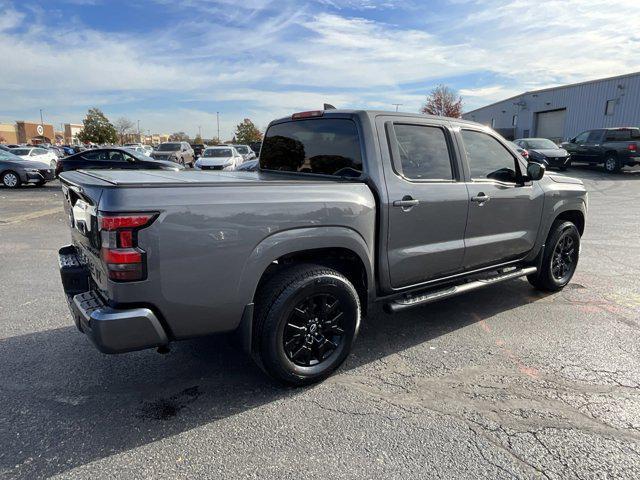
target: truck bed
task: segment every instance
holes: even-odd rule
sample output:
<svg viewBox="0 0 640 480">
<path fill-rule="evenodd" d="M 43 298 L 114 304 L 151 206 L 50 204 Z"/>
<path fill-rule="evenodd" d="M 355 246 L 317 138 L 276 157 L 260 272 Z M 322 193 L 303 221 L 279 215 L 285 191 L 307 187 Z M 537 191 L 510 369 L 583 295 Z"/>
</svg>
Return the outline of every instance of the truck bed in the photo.
<svg viewBox="0 0 640 480">
<path fill-rule="evenodd" d="M 348 181 L 337 178 L 310 176 L 292 175 L 264 172 L 228 172 L 188 170 L 178 171 L 146 170 L 79 170 L 63 173 L 60 177 L 69 183 L 98 186 L 102 188 L 117 187 L 175 187 L 198 186 L 249 186 L 261 184 L 267 182 L 271 185 L 296 184 L 311 185 L 315 184 L 338 183 Z M 348 182 L 355 182 L 352 178 Z"/>
</svg>

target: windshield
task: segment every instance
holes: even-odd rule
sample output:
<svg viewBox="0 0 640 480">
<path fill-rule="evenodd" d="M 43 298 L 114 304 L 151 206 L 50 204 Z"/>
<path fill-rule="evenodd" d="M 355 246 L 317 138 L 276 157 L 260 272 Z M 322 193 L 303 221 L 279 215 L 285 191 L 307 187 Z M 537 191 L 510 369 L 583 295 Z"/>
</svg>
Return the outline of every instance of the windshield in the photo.
<svg viewBox="0 0 640 480">
<path fill-rule="evenodd" d="M 178 151 L 182 148 L 180 143 L 164 143 L 159 146 L 157 150 L 160 151 Z"/>
<path fill-rule="evenodd" d="M 550 140 L 546 139 L 528 139 L 526 141 L 529 148 L 536 149 L 556 149 L 559 147 L 555 143 Z"/>
<path fill-rule="evenodd" d="M 298 120 L 273 125 L 268 130 L 262 146 L 260 161 L 260 169 L 294 172 L 355 177 L 359 177 L 362 171 L 362 163 L 359 137 L 355 122 L 345 119 L 319 119 L 317 120 Z"/>
<path fill-rule="evenodd" d="M 30 149 L 12 149 L 11 153 L 12 153 L 15 155 L 29 155 L 30 151 Z"/>
<path fill-rule="evenodd" d="M 249 152 L 249 150 L 247 146 L 235 146 L 236 150 L 241 154 L 248 154 Z"/>
<path fill-rule="evenodd" d="M 231 149 L 208 149 L 204 151 L 204 157 L 214 157 L 218 158 L 225 157 L 231 157 L 232 153 Z"/>
</svg>

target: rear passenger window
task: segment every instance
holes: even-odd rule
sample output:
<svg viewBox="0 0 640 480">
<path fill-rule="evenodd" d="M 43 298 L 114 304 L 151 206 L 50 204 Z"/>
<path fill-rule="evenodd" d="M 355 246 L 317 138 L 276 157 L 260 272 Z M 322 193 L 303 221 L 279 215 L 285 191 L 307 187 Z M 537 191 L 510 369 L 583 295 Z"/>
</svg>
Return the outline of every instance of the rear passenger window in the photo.
<svg viewBox="0 0 640 480">
<path fill-rule="evenodd" d="M 401 174 L 408 179 L 425 180 L 450 180 L 454 178 L 449 150 L 444 130 L 438 127 L 400 124 L 394 124 L 394 132 L 396 137 L 400 163 L 397 167 L 401 168 Z"/>
<path fill-rule="evenodd" d="M 479 180 L 488 179 L 511 183 L 515 183 L 517 180 L 516 160 L 506 148 L 497 140 L 488 134 L 481 132 L 469 130 L 463 130 L 461 132 L 468 161 L 472 180 Z"/>
</svg>

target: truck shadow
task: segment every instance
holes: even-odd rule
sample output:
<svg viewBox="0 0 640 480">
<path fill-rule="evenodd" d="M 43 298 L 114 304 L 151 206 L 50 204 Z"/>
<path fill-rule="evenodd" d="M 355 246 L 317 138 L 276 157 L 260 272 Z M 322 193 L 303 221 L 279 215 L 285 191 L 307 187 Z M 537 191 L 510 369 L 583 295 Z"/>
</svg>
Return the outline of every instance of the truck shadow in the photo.
<svg viewBox="0 0 640 480">
<path fill-rule="evenodd" d="M 251 410 L 278 400 L 290 399 L 307 390 L 282 388 L 265 377 L 254 364 L 225 337 L 212 337 L 176 343 L 167 356 L 148 351 L 116 356 L 101 355 L 72 326 L 0 340 L 0 364 L 4 370 L 0 392 L 3 446 L 0 452 L 0 474 L 20 478 L 48 477 L 82 465 Z M 519 280 L 392 316 L 376 311 L 365 321 L 352 355 L 337 375 L 436 338 L 450 332 L 542 298 L 526 281 Z"/>
</svg>

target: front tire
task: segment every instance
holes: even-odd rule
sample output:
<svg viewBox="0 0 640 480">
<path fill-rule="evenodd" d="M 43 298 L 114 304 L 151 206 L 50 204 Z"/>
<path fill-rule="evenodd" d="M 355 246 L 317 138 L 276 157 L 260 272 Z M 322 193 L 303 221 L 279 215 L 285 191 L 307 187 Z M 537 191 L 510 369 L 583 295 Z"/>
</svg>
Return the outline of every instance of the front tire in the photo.
<svg viewBox="0 0 640 480">
<path fill-rule="evenodd" d="M 18 174 L 12 171 L 8 171 L 3 173 L 1 179 L 4 186 L 8 188 L 16 188 L 20 187 L 21 183 L 20 178 Z"/>
<path fill-rule="evenodd" d="M 575 272 L 579 258 L 580 243 L 581 237 L 577 228 L 571 221 L 556 221 L 552 227 L 544 249 L 541 253 L 543 258 L 539 265 L 539 270 L 535 273 L 527 276 L 528 281 L 537 289 L 548 292 L 555 292 L 561 290 L 569 283 Z"/>
<path fill-rule="evenodd" d="M 271 376 L 277 380 L 295 386 L 307 385 L 323 380 L 342 364 L 349 353 L 358 330 L 361 314 L 360 300 L 357 291 L 350 281 L 340 273 L 328 267 L 307 264 L 294 266 L 277 273 L 263 285 L 256 300 L 255 339 L 259 364 Z"/>
</svg>

